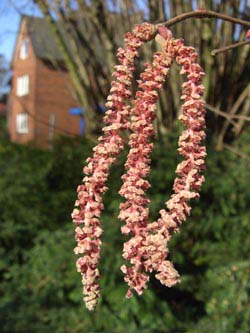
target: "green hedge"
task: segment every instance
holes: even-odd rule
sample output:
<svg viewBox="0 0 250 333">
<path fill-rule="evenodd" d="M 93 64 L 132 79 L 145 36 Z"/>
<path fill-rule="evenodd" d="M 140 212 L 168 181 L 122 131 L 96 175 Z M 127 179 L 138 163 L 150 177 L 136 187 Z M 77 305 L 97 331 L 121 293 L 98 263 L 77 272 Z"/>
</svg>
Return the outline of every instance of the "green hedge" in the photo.
<svg viewBox="0 0 250 333">
<path fill-rule="evenodd" d="M 250 249 L 250 175 L 249 160 L 243 159 L 230 151 L 216 152 L 209 146 L 207 160 L 206 181 L 202 189 L 201 200 L 192 203 L 193 209 L 190 217 L 181 228 L 181 233 L 172 237 L 170 255 L 183 279 L 179 285 L 171 289 L 163 287 L 152 277 L 148 290 L 140 297 L 134 297 L 129 300 L 125 300 L 126 287 L 119 267 L 124 263 L 121 255 L 123 243 L 127 237 L 120 235 L 121 222 L 117 219 L 119 203 L 121 199 L 117 193 L 121 184 L 120 176 L 123 172 L 124 154 L 113 169 L 109 183 L 110 190 L 105 197 L 106 210 L 102 217 L 104 232 L 101 265 L 101 274 L 102 297 L 95 312 L 89 313 L 82 302 L 80 275 L 75 270 L 74 239 L 74 227 L 71 223 L 70 215 L 76 195 L 75 190 L 82 177 L 82 168 L 85 159 L 91 151 L 91 143 L 61 138 L 57 143 L 53 151 L 41 151 L 28 147 L 15 145 L 5 142 L 0 143 L 0 219 L 1 223 L 0 244 L 1 259 L 0 264 L 1 281 L 0 292 L 0 320 L 1 332 L 49 333 L 64 332 L 108 332 L 130 333 L 135 332 L 240 333 L 248 333 L 250 325 L 250 261 L 249 257 Z M 176 154 L 177 134 L 173 134 L 165 139 L 164 143 L 157 144 L 152 160 L 153 171 L 150 179 L 152 186 L 149 192 L 151 200 L 152 218 L 157 217 L 157 213 L 171 193 L 175 167 L 178 160 Z M 249 154 L 250 135 L 246 133 L 237 144 L 240 150 Z"/>
</svg>

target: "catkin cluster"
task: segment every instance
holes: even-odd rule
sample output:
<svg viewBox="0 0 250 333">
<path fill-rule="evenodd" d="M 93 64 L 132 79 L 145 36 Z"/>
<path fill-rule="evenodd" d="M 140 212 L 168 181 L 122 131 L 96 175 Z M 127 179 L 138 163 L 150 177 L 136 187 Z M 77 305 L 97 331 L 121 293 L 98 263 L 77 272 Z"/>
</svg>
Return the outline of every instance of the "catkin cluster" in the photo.
<svg viewBox="0 0 250 333">
<path fill-rule="evenodd" d="M 205 166 L 206 151 L 201 141 L 205 138 L 205 110 L 202 96 L 204 88 L 201 83 L 204 72 L 197 62 L 197 54 L 193 47 L 185 47 L 182 39 L 174 39 L 169 29 L 162 26 L 155 28 L 152 24 L 145 23 L 136 27 L 131 33 L 124 34 L 125 47 L 118 49 L 117 57 L 120 65 L 115 66 L 114 79 L 111 84 L 110 94 L 107 99 L 104 121 L 103 135 L 99 139 L 99 143 L 94 149 L 94 155 L 86 160 L 87 164 L 83 169 L 85 176 L 82 183 L 77 190 L 78 195 L 72 215 L 73 221 L 76 225 L 75 234 L 77 245 L 74 251 L 80 255 L 76 263 L 77 269 L 82 274 L 83 291 L 85 304 L 90 311 L 94 309 L 100 296 L 98 261 L 100 257 L 101 243 L 100 237 L 102 233 L 100 222 L 100 213 L 104 209 L 102 197 L 107 190 L 106 183 L 110 168 L 124 147 L 125 142 L 121 134 L 124 130 L 130 129 L 129 143 L 129 151 L 125 165 L 126 173 L 122 176 L 123 184 L 119 193 L 125 200 L 120 206 L 119 218 L 125 222 L 120 231 L 131 238 L 124 244 L 123 257 L 130 263 L 121 267 L 128 285 L 127 298 L 131 297 L 134 290 L 139 294 L 143 293 L 149 279 L 149 273 L 154 272 L 157 279 L 163 284 L 169 287 L 177 283 L 180 279 L 178 273 L 168 259 L 168 243 L 173 233 L 178 231 L 181 223 L 185 221 L 190 212 L 189 200 L 199 197 L 199 191 L 204 178 L 201 174 Z M 184 101 L 180 118 L 185 128 L 179 139 L 179 153 L 183 156 L 183 160 L 177 167 L 176 171 L 177 175 L 173 188 L 174 192 L 166 204 L 166 209 L 162 209 L 158 220 L 150 223 L 148 205 L 150 201 L 146 194 L 150 184 L 146 178 L 150 172 L 150 157 L 153 147 L 152 141 L 154 133 L 153 123 L 158 99 L 158 92 L 162 87 L 169 73 L 173 60 L 181 66 L 180 74 L 185 74 L 187 81 L 183 84 L 181 97 Z M 163 51 L 154 53 L 152 63 L 145 63 L 145 69 L 138 81 L 138 88 L 133 101 L 131 90 L 135 59 L 138 55 L 138 50 L 143 43 L 153 39 L 157 35 Z"/>
</svg>

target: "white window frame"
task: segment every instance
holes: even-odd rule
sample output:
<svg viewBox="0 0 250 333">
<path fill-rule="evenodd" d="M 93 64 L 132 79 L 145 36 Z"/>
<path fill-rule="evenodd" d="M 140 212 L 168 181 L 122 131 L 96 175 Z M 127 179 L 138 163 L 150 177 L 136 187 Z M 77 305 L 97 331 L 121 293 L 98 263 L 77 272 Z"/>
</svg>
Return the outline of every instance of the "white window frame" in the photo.
<svg viewBox="0 0 250 333">
<path fill-rule="evenodd" d="M 20 48 L 20 52 L 19 55 L 20 59 L 24 60 L 28 58 L 29 48 L 29 40 L 30 39 L 26 38 L 22 40 Z"/>
<path fill-rule="evenodd" d="M 20 113 L 16 115 L 16 132 L 20 134 L 27 134 L 29 132 L 28 123 L 28 114 L 26 113 Z"/>
<path fill-rule="evenodd" d="M 24 75 L 17 78 L 17 88 L 16 92 L 18 97 L 24 96 L 29 94 L 29 77 L 28 75 Z"/>
</svg>

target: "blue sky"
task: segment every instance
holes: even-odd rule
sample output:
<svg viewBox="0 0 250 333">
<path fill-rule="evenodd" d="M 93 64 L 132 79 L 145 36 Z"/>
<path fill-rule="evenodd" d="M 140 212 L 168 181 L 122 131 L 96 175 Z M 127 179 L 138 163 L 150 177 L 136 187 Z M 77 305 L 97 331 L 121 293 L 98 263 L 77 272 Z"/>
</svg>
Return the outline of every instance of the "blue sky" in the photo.
<svg viewBox="0 0 250 333">
<path fill-rule="evenodd" d="M 15 43 L 16 37 L 19 27 L 20 17 L 20 13 L 23 13 L 37 16 L 40 15 L 39 11 L 36 6 L 32 5 L 30 0 L 0 0 L 0 54 L 4 54 L 4 55 L 9 63 L 12 57 L 13 50 Z"/>
</svg>

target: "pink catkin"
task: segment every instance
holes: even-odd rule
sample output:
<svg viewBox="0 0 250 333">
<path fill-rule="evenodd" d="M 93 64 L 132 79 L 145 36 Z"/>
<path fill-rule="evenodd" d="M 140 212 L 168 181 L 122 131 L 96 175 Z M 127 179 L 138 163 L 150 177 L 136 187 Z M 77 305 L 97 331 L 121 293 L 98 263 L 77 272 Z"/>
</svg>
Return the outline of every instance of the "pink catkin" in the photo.
<svg viewBox="0 0 250 333">
<path fill-rule="evenodd" d="M 83 184 L 77 187 L 78 197 L 72 215 L 73 221 L 77 226 L 75 230 L 75 236 L 77 243 L 74 253 L 82 255 L 76 262 L 77 270 L 81 273 L 82 277 L 84 299 L 86 306 L 89 310 L 93 310 L 100 295 L 100 288 L 98 283 L 99 273 L 97 266 L 100 256 L 100 252 L 101 242 L 100 237 L 102 233 L 99 220 L 100 214 L 103 209 L 102 195 L 106 192 L 107 188 L 105 184 L 108 177 L 110 167 L 115 161 L 124 146 L 124 142 L 119 133 L 119 132 L 128 129 L 130 109 L 126 102 L 131 96 L 131 86 L 132 74 L 134 70 L 134 61 L 138 54 L 138 49 L 144 42 L 153 38 L 154 34 L 154 29 L 153 25 L 145 23 L 141 25 L 136 26 L 132 33 L 125 34 L 125 49 L 119 48 L 117 55 L 120 65 L 115 66 L 116 71 L 113 74 L 117 79 L 111 83 L 110 95 L 108 96 L 106 105 L 107 109 L 104 119 L 106 125 L 103 129 L 103 135 L 98 139 L 99 143 L 94 149 L 93 157 L 87 159 L 87 166 L 83 169 L 86 175 L 83 179 Z M 81 223 L 85 226 L 80 227 Z"/>
<path fill-rule="evenodd" d="M 176 58 L 177 63 L 182 66 L 181 74 L 186 74 L 188 81 L 183 84 L 183 96 L 184 102 L 180 118 L 186 127 L 179 140 L 179 152 L 185 158 L 177 167 L 176 172 L 178 176 L 174 183 L 174 193 L 166 204 L 168 210 L 160 210 L 160 217 L 157 222 L 148 223 L 148 210 L 147 205 L 149 201 L 145 196 L 145 190 L 149 187 L 149 183 L 144 179 L 149 172 L 150 153 L 153 145 L 148 141 L 154 132 L 148 123 L 146 128 L 150 127 L 150 131 L 139 130 L 144 126 L 139 121 L 143 114 L 153 113 L 151 102 L 143 108 L 141 103 L 136 103 L 134 112 L 137 117 L 131 127 L 132 131 L 130 142 L 132 143 L 127 162 L 127 174 L 122 177 L 125 181 L 120 193 L 128 200 L 121 205 L 120 217 L 126 220 L 126 225 L 122 229 L 122 233 L 131 233 L 135 235 L 124 246 L 124 258 L 130 260 L 131 266 L 127 268 L 124 264 L 121 269 L 125 274 L 125 279 L 129 286 L 127 297 L 132 297 L 132 288 L 140 295 L 146 287 L 148 277 L 144 272 L 156 271 L 156 276 L 162 284 L 171 287 L 179 281 L 179 275 L 170 261 L 166 260 L 168 253 L 167 245 L 173 232 L 177 232 L 181 223 L 185 221 L 190 212 L 188 201 L 199 196 L 198 192 L 204 179 L 200 172 L 204 169 L 206 152 L 205 147 L 200 145 L 205 136 L 204 130 L 205 124 L 205 115 L 204 102 L 202 98 L 203 88 L 201 81 L 204 74 L 200 66 L 196 63 L 197 55 L 193 48 L 184 46 L 182 40 L 176 40 L 171 37 L 170 31 L 166 28 L 160 27 L 159 32 L 166 41 L 164 48 L 165 56 Z M 141 135 L 147 144 L 148 149 L 143 150 L 143 156 L 139 153 L 140 149 Z M 137 178 L 130 178 L 131 168 Z M 141 196 L 143 200 L 136 203 L 135 199 Z M 155 92 L 152 86 L 151 90 L 154 96 Z M 139 97 L 143 97 L 141 92 Z M 151 120 L 155 116 L 151 115 Z M 133 154 L 137 152 L 137 157 Z"/>
<path fill-rule="evenodd" d="M 141 74 L 141 80 L 137 81 L 139 83 L 134 106 L 131 111 L 131 127 L 132 132 L 129 143 L 130 149 L 125 166 L 127 172 L 122 176 L 123 184 L 119 193 L 127 200 L 120 205 L 120 211 L 119 218 L 126 221 L 126 225 L 121 228 L 122 233 L 127 234 L 133 234 L 132 238 L 124 244 L 123 257 L 131 262 L 130 268 L 124 265 L 121 268 L 125 275 L 125 280 L 129 286 L 127 297 L 132 297 L 132 288 L 140 295 L 146 287 L 146 284 L 149 278 L 145 273 L 145 268 L 143 260 L 143 256 L 145 250 L 143 245 L 146 239 L 147 233 L 147 228 L 149 211 L 147 207 L 149 201 L 145 193 L 149 186 L 149 182 L 145 179 L 150 171 L 150 156 L 153 146 L 151 139 L 154 132 L 153 121 L 155 117 L 155 113 L 158 96 L 157 92 L 162 86 L 168 74 L 173 61 L 173 54 L 170 52 L 158 52 L 154 54 L 152 65 L 147 63 L 145 72 Z M 168 50 L 172 45 L 173 41 L 170 32 L 164 44 L 164 49 Z"/>
<path fill-rule="evenodd" d="M 176 172 L 178 176 L 175 180 L 173 188 L 174 192 L 170 199 L 166 202 L 167 210 L 160 210 L 161 217 L 157 221 L 148 225 L 148 237 L 145 243 L 145 247 L 147 262 L 146 269 L 151 271 L 152 269 L 157 272 L 156 277 L 163 284 L 170 287 L 179 281 L 179 275 L 170 261 L 166 260 L 168 254 L 167 245 L 173 232 L 178 232 L 180 224 L 184 222 L 189 214 L 191 209 L 188 205 L 189 200 L 195 198 L 199 198 L 199 191 L 204 180 L 204 178 L 201 174 L 205 167 L 206 148 L 200 144 L 205 137 L 205 114 L 204 101 L 202 98 L 204 88 L 201 84 L 204 73 L 200 65 L 196 63 L 197 55 L 193 47 L 185 47 L 180 39 L 175 49 L 177 63 L 182 66 L 180 73 L 187 75 L 187 81 L 182 85 L 183 93 L 181 97 L 184 101 L 180 118 L 183 124 L 187 128 L 182 133 L 179 140 L 179 153 L 185 158 L 177 167 Z"/>
</svg>

